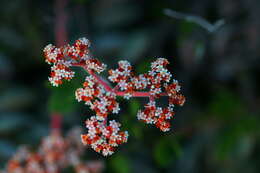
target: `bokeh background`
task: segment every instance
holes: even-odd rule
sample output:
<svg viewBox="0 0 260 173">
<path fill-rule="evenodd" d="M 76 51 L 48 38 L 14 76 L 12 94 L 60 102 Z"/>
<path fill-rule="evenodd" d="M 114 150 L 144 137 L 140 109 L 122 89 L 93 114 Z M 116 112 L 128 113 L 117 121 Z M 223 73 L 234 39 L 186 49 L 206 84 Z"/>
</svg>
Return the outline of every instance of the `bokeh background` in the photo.
<svg viewBox="0 0 260 173">
<path fill-rule="evenodd" d="M 187 98 L 186 104 L 182 107 L 176 107 L 176 115 L 172 123 L 172 131 L 163 134 L 156 128 L 137 121 L 136 114 L 148 100 L 134 98 L 129 101 L 121 100 L 121 113 L 112 117 L 122 122 L 122 129 L 129 131 L 130 135 L 128 143 L 121 146 L 113 156 L 105 158 L 88 149 L 84 156 L 89 160 L 96 159 L 104 160 L 105 166 L 105 172 L 128 173 L 139 173 L 176 172 L 180 173 L 201 172 L 214 172 L 233 173 L 247 172 L 251 173 L 260 172 L 260 130 L 259 126 L 260 106 L 259 78 L 260 68 L 260 0 L 69 0 L 64 9 L 67 16 L 66 26 L 65 30 L 68 37 L 67 42 L 72 42 L 80 37 L 85 37 L 91 40 L 92 44 L 91 53 L 112 68 L 116 67 L 118 60 L 123 59 L 129 60 L 133 64 L 137 73 L 142 73 L 149 69 L 149 64 L 157 57 L 167 57 L 171 64 L 169 68 L 182 85 L 182 92 Z M 0 5 L 0 167 L 4 167 L 6 162 L 21 144 L 26 144 L 35 148 L 40 142 L 42 137 L 48 135 L 50 127 L 50 116 L 54 111 L 63 115 L 63 129 L 64 133 L 72 127 L 79 126 L 84 127 L 84 120 L 93 114 L 83 103 L 77 103 L 74 97 L 74 90 L 80 86 L 86 74 L 79 69 L 77 77 L 59 88 L 52 88 L 47 80 L 51 68 L 44 62 L 42 51 L 45 46 L 50 43 L 55 43 L 55 34 L 54 29 L 58 21 L 56 17 L 58 9 L 55 1 L 47 0 L 43 1 L 27 0 L 1 0 Z M 200 16 L 213 23 L 219 19 L 225 19 L 225 24 L 214 32 L 210 33 L 197 24 L 183 20 L 172 18 L 163 13 L 166 8 L 185 13 Z M 166 100 L 161 100 L 162 105 L 167 105 Z"/>
</svg>

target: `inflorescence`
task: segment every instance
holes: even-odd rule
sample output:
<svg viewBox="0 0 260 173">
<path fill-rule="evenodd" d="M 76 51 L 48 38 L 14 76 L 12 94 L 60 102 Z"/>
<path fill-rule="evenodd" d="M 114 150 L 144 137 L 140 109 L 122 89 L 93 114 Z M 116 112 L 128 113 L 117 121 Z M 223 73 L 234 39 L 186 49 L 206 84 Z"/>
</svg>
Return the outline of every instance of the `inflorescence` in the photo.
<svg viewBox="0 0 260 173">
<path fill-rule="evenodd" d="M 101 173 L 104 166 L 103 162 L 99 161 L 87 161 L 89 162 L 82 161 L 82 155 L 84 148 L 79 139 L 78 139 L 81 132 L 81 128 L 75 128 L 70 131 L 66 137 L 62 136 L 59 131 L 52 131 L 49 136 L 44 137 L 39 147 L 36 151 L 31 151 L 25 146 L 21 147 L 8 162 L 4 171 L 0 172 L 3 173 L 60 173 L 66 170 L 66 169 L 73 168 L 75 173 Z"/>
<path fill-rule="evenodd" d="M 137 114 L 137 119 L 149 124 L 155 124 L 156 127 L 165 132 L 170 129 L 170 125 L 169 120 L 173 118 L 174 114 L 173 108 L 176 104 L 182 106 L 185 101 L 185 97 L 180 92 L 180 86 L 177 80 L 172 79 L 172 74 L 168 71 L 166 67 L 169 63 L 167 59 L 159 58 L 153 62 L 152 61 L 150 72 L 138 75 L 134 75 L 133 68 L 129 62 L 124 60 L 118 62 L 119 67 L 108 71 L 109 75 L 108 79 L 116 85 L 113 87 L 97 75 L 106 69 L 106 65 L 94 58 L 90 56 L 89 52 L 90 42 L 86 38 L 82 38 L 75 41 L 74 45 L 67 45 L 58 48 L 50 44 L 44 48 L 45 61 L 52 65 L 49 80 L 53 86 L 58 86 L 62 84 L 64 80 L 71 80 L 75 74 L 71 67 L 76 66 L 84 68 L 89 75 L 86 78 L 82 88 L 78 88 L 75 93 L 76 100 L 85 102 L 96 114 L 88 119 L 86 122 L 87 134 L 80 135 L 83 143 L 84 144 L 89 145 L 96 151 L 103 154 L 105 156 L 113 154 L 115 148 L 120 144 L 127 142 L 128 135 L 127 131 L 120 131 L 120 124 L 114 120 L 108 122 L 107 118 L 110 113 L 118 113 L 120 109 L 119 104 L 116 100 L 116 96 L 122 96 L 126 99 L 130 99 L 132 97 L 148 97 L 149 101 L 145 106 L 144 110 L 139 110 Z M 167 96 L 169 102 L 168 106 L 164 108 L 156 106 L 156 99 L 163 96 Z"/>
</svg>

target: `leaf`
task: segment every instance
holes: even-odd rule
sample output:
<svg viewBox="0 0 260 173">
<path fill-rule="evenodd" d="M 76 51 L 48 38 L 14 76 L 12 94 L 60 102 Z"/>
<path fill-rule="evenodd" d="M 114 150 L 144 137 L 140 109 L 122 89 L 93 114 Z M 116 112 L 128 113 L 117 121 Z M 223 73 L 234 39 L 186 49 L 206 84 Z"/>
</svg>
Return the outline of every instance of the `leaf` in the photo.
<svg viewBox="0 0 260 173">
<path fill-rule="evenodd" d="M 139 63 L 135 66 L 138 67 L 136 69 L 137 73 L 142 74 L 143 73 L 147 73 L 150 69 L 150 62 L 148 61 L 143 61 Z"/>
<path fill-rule="evenodd" d="M 16 110 L 24 108 L 32 104 L 34 100 L 34 96 L 32 92 L 28 89 L 24 87 L 17 87 L 9 89 L 1 95 L 0 100 L 0 110 Z"/>
<path fill-rule="evenodd" d="M 121 154 L 120 156 L 119 152 L 117 155 L 113 156 L 113 158 L 112 158 L 110 163 L 114 171 L 114 172 L 119 173 L 130 173 L 131 171 L 128 158 Z"/>
<path fill-rule="evenodd" d="M 196 59 L 197 61 L 201 62 L 202 59 L 205 53 L 205 44 L 203 42 L 199 41 L 197 41 L 195 49 Z"/>
<path fill-rule="evenodd" d="M 138 110 L 141 108 L 140 103 L 137 99 L 131 99 L 130 103 L 129 104 L 129 111 L 131 114 L 131 116 L 135 116 L 136 115 Z"/>
<path fill-rule="evenodd" d="M 12 156 L 15 150 L 15 146 L 11 143 L 9 141 L 1 140 L 0 143 L 0 158 L 5 158 L 5 159 Z"/>
<path fill-rule="evenodd" d="M 161 140 L 160 138 L 155 146 L 154 151 L 154 156 L 155 160 L 160 167 L 167 167 L 175 158 L 179 157 L 181 153 L 181 149 L 179 143 L 174 139 L 162 138 Z"/>
<path fill-rule="evenodd" d="M 75 99 L 71 93 L 75 93 L 74 92 L 68 85 L 63 84 L 63 86 L 59 88 L 55 89 L 53 89 L 53 92 L 51 96 L 50 97 L 49 104 L 49 108 L 51 112 L 55 112 L 64 113 L 72 111 L 75 107 Z"/>
<path fill-rule="evenodd" d="M 248 115 L 244 115 L 241 120 L 237 120 L 231 124 L 230 123 L 229 127 L 223 129 L 218 138 L 218 141 L 216 145 L 216 155 L 218 160 L 224 160 L 233 158 L 237 158 L 242 155 L 242 156 L 250 150 L 252 145 L 252 137 L 259 135 L 259 127 L 257 122 L 259 122 L 259 119 L 254 116 Z"/>
<path fill-rule="evenodd" d="M 19 49 L 23 48 L 25 44 L 25 40 L 20 33 L 19 33 L 14 29 L 16 28 L 4 27 L 0 27 L 0 38 L 1 44 L 6 45 L 8 48 L 13 49 Z M 2 26 L 4 26 L 3 24 Z"/>
<path fill-rule="evenodd" d="M 54 87 L 50 90 L 52 90 L 52 93 L 49 100 L 48 107 L 50 111 L 50 112 L 54 112 L 63 113 L 61 114 L 69 113 L 75 110 L 75 109 L 78 104 L 78 103 L 75 98 L 75 91 L 80 85 L 80 81 L 78 76 L 77 78 L 75 78 L 71 81 L 67 82 L 66 80 L 61 86 L 54 88 Z"/>
<path fill-rule="evenodd" d="M 131 134 L 133 134 L 133 136 L 139 139 L 141 139 L 143 137 L 143 133 L 142 128 L 140 125 L 133 125 L 135 126 L 131 127 Z"/>
<path fill-rule="evenodd" d="M 223 119 L 229 119 L 236 116 L 236 117 L 240 115 L 245 114 L 245 112 L 243 104 L 239 98 L 235 95 L 229 91 L 225 90 L 220 90 L 215 96 L 209 106 L 209 110 L 210 114 L 214 114 L 213 115 Z"/>
<path fill-rule="evenodd" d="M 122 57 L 123 57 L 133 63 L 135 63 L 144 53 L 147 49 L 151 43 L 151 38 L 147 32 L 145 31 L 138 31 L 140 32 L 131 33 L 133 34 L 129 35 L 128 41 L 124 45 L 121 51 L 119 56 Z"/>
<path fill-rule="evenodd" d="M 24 114 L 16 113 L 1 113 L 0 116 L 0 134 L 5 134 L 12 133 L 16 132 L 20 130 L 27 125 L 28 120 Z"/>
</svg>

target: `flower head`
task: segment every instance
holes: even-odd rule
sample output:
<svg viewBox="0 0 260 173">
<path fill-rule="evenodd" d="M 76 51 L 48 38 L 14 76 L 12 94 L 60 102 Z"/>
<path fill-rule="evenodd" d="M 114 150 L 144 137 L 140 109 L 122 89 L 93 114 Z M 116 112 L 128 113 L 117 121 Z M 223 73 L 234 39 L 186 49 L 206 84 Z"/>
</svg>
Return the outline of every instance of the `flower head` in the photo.
<svg viewBox="0 0 260 173">
<path fill-rule="evenodd" d="M 86 77 L 82 87 L 77 89 L 75 93 L 76 99 L 83 102 L 95 112 L 95 115 L 86 121 L 87 134 L 80 135 L 83 144 L 92 146 L 91 147 L 96 151 L 106 156 L 113 153 L 118 145 L 127 142 L 128 133 L 119 131 L 120 129 L 120 124 L 113 120 L 109 121 L 109 124 L 107 124 L 109 114 L 114 113 L 118 113 L 120 109 L 119 104 L 116 100 L 117 96 L 122 96 L 126 99 L 136 96 L 139 97 L 149 97 L 149 102 L 144 106 L 144 110 L 139 110 L 137 114 L 137 119 L 149 124 L 153 124 L 162 131 L 170 131 L 170 121 L 175 114 L 173 110 L 175 105 L 183 105 L 185 101 L 185 97 L 180 92 L 180 86 L 177 80 L 172 79 L 172 75 L 167 68 L 169 61 L 164 58 L 158 58 L 153 62 L 151 64 L 151 68 L 147 73 L 136 75 L 133 71 L 132 65 L 127 60 L 122 60 L 118 62 L 118 68 L 108 70 L 108 80 L 109 80 L 116 85 L 113 87 L 95 73 L 103 72 L 107 66 L 97 59 L 90 57 L 89 52 L 90 43 L 86 38 L 82 38 L 75 41 L 74 45 L 68 45 L 58 48 L 50 44 L 45 47 L 44 52 L 46 62 L 52 65 L 50 81 L 52 85 L 57 86 L 62 84 L 63 80 L 71 80 L 75 74 L 71 69 L 72 66 L 80 66 L 90 75 Z M 157 99 L 161 97 L 168 97 L 168 106 L 162 107 L 158 107 L 156 104 Z"/>
<path fill-rule="evenodd" d="M 61 136 L 61 134 L 57 131 L 52 131 L 50 135 L 44 138 L 43 139 L 41 144 L 38 149 L 34 152 L 30 151 L 27 147 L 21 147 L 12 158 L 8 161 L 5 172 L 8 173 L 54 173 L 63 172 L 66 168 L 70 167 L 74 168 L 76 173 L 94 173 L 93 168 L 91 168 L 92 163 L 86 163 L 82 161 L 81 157 L 83 149 L 82 145 L 78 145 L 78 140 L 75 136 L 79 137 L 81 131 L 78 127 L 70 131 L 66 137 Z M 100 165 L 96 168 L 95 172 L 100 172 L 104 166 Z"/>
<path fill-rule="evenodd" d="M 107 156 L 113 154 L 116 147 L 120 144 L 127 142 L 128 136 L 128 132 L 123 132 L 119 131 L 121 125 L 114 120 L 110 121 L 109 120 L 109 125 L 106 125 L 103 121 L 99 121 L 96 116 L 92 116 L 91 118 L 86 121 L 86 128 L 88 129 L 88 133 L 80 136 L 84 145 L 90 145 L 95 151 L 101 153 L 105 156 Z"/>
</svg>

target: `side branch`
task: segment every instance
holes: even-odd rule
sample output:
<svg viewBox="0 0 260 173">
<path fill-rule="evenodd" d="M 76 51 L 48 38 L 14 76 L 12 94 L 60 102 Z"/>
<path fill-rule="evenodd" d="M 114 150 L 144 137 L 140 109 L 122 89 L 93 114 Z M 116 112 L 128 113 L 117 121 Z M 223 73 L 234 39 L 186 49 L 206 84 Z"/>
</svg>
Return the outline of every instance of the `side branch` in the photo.
<svg viewBox="0 0 260 173">
<path fill-rule="evenodd" d="M 100 84 L 106 89 L 104 90 L 110 91 L 111 93 L 112 89 L 109 85 L 108 83 L 107 83 L 103 80 L 96 74 L 92 71 L 90 70 L 86 70 L 89 74 L 93 76 L 99 83 Z"/>
<path fill-rule="evenodd" d="M 86 68 L 83 64 L 79 63 L 74 63 L 73 66 L 80 67 L 82 67 L 85 71 L 91 75 L 104 87 L 106 91 L 110 92 L 114 92 L 117 96 L 123 96 L 127 93 L 123 91 L 118 91 L 118 86 L 113 87 L 115 88 L 110 87 L 110 85 L 103 80 L 94 72 Z M 133 92 L 132 95 L 134 97 L 149 97 L 151 96 L 149 92 Z M 166 93 L 162 93 L 159 95 L 163 96 L 167 96 L 167 94 Z"/>
</svg>

